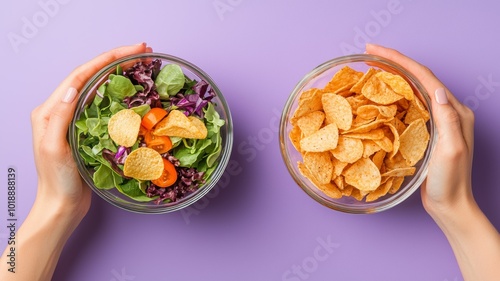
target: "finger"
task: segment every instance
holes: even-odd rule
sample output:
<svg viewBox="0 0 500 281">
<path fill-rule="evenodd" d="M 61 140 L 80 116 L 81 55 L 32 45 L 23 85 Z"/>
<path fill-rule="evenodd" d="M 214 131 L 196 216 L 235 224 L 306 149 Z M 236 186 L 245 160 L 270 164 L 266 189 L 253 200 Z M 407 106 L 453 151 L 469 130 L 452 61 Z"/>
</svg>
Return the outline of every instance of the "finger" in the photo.
<svg viewBox="0 0 500 281">
<path fill-rule="evenodd" d="M 47 116 L 51 108 L 62 100 L 67 90 L 72 87 L 78 90 L 76 91 L 81 91 L 84 85 L 95 73 L 108 64 L 120 58 L 130 55 L 142 53 L 146 52 L 147 47 L 145 43 L 141 44 L 121 47 L 114 49 L 102 54 L 88 62 L 78 67 L 65 79 L 62 82 L 56 89 L 52 95 L 42 104 L 42 110 Z"/>
<path fill-rule="evenodd" d="M 56 147 L 62 148 L 67 145 L 66 137 L 76 104 L 78 92 L 75 88 L 71 87 L 67 89 L 66 93 L 57 105 L 53 106 L 51 111 L 45 133 L 44 134 L 43 145 L 48 145 Z"/>
</svg>

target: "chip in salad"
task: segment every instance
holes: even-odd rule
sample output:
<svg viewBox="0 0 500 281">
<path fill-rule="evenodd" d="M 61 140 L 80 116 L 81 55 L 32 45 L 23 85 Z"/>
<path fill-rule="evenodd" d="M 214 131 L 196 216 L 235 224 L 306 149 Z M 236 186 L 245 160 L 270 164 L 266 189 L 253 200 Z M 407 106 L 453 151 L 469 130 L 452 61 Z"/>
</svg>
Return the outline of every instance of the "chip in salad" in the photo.
<svg viewBox="0 0 500 281">
<path fill-rule="evenodd" d="M 162 61 L 157 58 L 149 62 L 138 62 L 130 68 L 122 69 L 120 65 L 96 91 L 94 99 L 88 104 L 76 123 L 78 151 L 85 165 L 89 169 L 95 187 L 101 189 L 116 189 L 121 193 L 139 202 L 170 203 L 176 202 L 195 192 L 206 182 L 217 166 L 222 149 L 221 127 L 226 124 L 215 109 L 217 105 L 213 100 L 215 92 L 206 81 L 189 78 L 178 64 L 168 64 L 162 67 Z"/>
</svg>

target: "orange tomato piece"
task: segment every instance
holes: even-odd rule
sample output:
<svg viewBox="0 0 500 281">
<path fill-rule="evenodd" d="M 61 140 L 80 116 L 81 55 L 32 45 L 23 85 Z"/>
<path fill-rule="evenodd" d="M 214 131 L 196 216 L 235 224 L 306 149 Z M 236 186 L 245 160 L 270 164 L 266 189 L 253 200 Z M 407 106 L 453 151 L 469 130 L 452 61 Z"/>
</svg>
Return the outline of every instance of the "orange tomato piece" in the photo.
<svg viewBox="0 0 500 281">
<path fill-rule="evenodd" d="M 170 137 L 166 136 L 157 136 L 152 133 L 152 131 L 148 131 L 145 135 L 144 137 L 144 141 L 146 144 L 146 146 L 155 150 L 159 153 L 162 154 L 168 152 L 171 148 L 172 150 L 172 143 Z"/>
<path fill-rule="evenodd" d="M 160 121 L 166 116 L 168 115 L 168 113 L 165 109 L 161 108 L 153 108 L 145 114 L 142 119 L 141 124 L 143 126 L 147 129 L 150 130 Z"/>
<path fill-rule="evenodd" d="M 164 168 L 162 175 L 157 179 L 156 180 L 152 180 L 152 183 L 158 186 L 163 188 L 168 187 L 174 184 L 177 180 L 177 172 L 174 165 L 170 162 L 167 160 L 163 158 Z"/>
</svg>

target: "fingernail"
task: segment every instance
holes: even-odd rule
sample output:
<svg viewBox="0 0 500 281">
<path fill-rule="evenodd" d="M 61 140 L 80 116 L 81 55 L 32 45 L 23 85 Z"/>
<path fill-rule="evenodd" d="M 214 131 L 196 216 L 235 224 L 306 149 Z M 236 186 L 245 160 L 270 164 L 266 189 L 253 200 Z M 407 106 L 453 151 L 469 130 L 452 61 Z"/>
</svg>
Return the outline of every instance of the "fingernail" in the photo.
<svg viewBox="0 0 500 281">
<path fill-rule="evenodd" d="M 438 104 L 447 104 L 448 102 L 448 101 L 445 89 L 443 88 L 439 88 L 435 90 L 435 97 Z"/>
<path fill-rule="evenodd" d="M 62 100 L 62 102 L 67 103 L 72 103 L 75 98 L 77 94 L 77 90 L 75 88 L 71 87 L 69 87 L 65 95 Z"/>
<path fill-rule="evenodd" d="M 152 47 L 147 47 L 146 50 L 146 52 L 150 53 L 154 51 L 153 50 Z"/>
<path fill-rule="evenodd" d="M 147 44 L 145 42 L 141 42 L 141 43 L 135 45 L 140 46 L 143 45 L 141 46 L 146 46 Z"/>
</svg>

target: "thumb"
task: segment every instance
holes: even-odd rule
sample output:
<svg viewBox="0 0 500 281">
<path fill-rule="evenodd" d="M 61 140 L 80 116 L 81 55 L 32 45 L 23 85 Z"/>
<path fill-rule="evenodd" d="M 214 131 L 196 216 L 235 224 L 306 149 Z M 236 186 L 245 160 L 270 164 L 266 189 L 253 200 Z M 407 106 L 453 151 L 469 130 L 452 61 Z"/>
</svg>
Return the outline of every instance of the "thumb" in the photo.
<svg viewBox="0 0 500 281">
<path fill-rule="evenodd" d="M 73 116 L 74 109 L 76 105 L 76 98 L 78 91 L 73 87 L 69 87 L 65 94 L 60 101 L 53 106 L 50 111 L 47 129 L 44 136 L 45 141 L 44 145 L 53 145 L 56 147 L 64 147 L 66 144 L 67 146 L 66 137 L 69 125 Z"/>
</svg>

